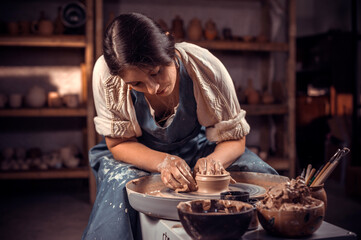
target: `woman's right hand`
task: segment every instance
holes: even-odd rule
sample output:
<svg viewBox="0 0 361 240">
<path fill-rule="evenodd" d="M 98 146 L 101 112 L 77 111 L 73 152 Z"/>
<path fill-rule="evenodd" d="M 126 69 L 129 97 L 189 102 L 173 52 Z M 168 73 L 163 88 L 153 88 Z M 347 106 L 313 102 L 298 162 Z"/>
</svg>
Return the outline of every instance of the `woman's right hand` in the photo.
<svg viewBox="0 0 361 240">
<path fill-rule="evenodd" d="M 196 183 L 191 173 L 191 170 L 187 163 L 181 158 L 177 156 L 173 155 L 168 155 L 168 153 L 162 163 L 161 163 L 156 167 L 161 174 L 161 180 L 167 187 L 172 189 L 176 191 L 188 192 L 189 191 L 196 191 L 197 187 Z"/>
</svg>

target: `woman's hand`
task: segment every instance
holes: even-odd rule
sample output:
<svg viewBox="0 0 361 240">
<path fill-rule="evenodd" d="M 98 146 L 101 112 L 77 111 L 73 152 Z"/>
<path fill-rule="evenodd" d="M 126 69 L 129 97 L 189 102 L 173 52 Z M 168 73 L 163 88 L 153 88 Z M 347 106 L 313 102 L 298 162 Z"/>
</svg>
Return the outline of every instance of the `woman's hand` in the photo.
<svg viewBox="0 0 361 240">
<path fill-rule="evenodd" d="M 177 156 L 167 154 L 165 158 L 162 163 L 161 163 L 156 167 L 161 174 L 161 179 L 164 184 L 168 187 L 176 191 L 184 191 L 182 192 L 191 191 L 196 191 L 197 187 L 196 183 L 191 173 L 191 169 L 185 161 Z"/>
<path fill-rule="evenodd" d="M 215 159 L 204 157 L 206 158 L 200 158 L 197 162 L 194 168 L 194 175 L 197 173 L 205 175 L 221 175 L 227 173 L 227 172 L 224 168 L 221 162 L 214 160 Z"/>
<path fill-rule="evenodd" d="M 195 176 L 197 173 L 205 175 L 222 175 L 228 173 L 223 166 L 224 165 L 220 162 L 208 157 L 204 157 L 206 158 L 200 158 L 197 162 L 194 168 L 193 175 Z M 231 176 L 230 181 L 232 183 L 236 183 L 236 182 Z"/>
</svg>

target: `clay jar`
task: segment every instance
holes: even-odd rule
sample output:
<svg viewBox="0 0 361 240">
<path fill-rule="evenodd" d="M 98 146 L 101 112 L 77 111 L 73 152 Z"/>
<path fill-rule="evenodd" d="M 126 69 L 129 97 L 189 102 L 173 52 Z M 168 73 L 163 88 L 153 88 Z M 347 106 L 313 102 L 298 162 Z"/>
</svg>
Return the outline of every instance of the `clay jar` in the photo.
<svg viewBox="0 0 361 240">
<path fill-rule="evenodd" d="M 217 33 L 216 24 L 210 19 L 206 22 L 205 27 L 205 38 L 208 40 L 215 40 L 217 36 Z"/>
<path fill-rule="evenodd" d="M 198 188 L 197 192 L 203 194 L 218 194 L 224 191 L 228 191 L 228 186 L 230 182 L 230 175 L 229 173 L 221 175 L 207 175 L 199 174 L 197 173 L 195 178 Z"/>
<path fill-rule="evenodd" d="M 44 106 L 47 100 L 47 95 L 45 91 L 46 90 L 41 87 L 37 86 L 33 86 L 28 92 L 25 97 L 25 101 L 28 107 L 39 108 Z"/>
<path fill-rule="evenodd" d="M 187 30 L 187 32 L 189 40 L 194 41 L 198 41 L 202 39 L 203 32 L 201 22 L 198 18 L 193 18 L 189 23 Z"/>
<path fill-rule="evenodd" d="M 260 95 L 253 87 L 252 79 L 249 79 L 248 81 L 248 85 L 246 89 L 245 90 L 245 94 L 248 104 L 258 104 L 260 101 Z"/>
<path fill-rule="evenodd" d="M 324 184 L 321 184 L 321 185 L 309 187 L 311 192 L 311 196 L 314 198 L 318 199 L 324 202 L 325 211 L 326 213 L 327 205 L 327 196 L 326 192 L 324 188 Z"/>
<path fill-rule="evenodd" d="M 179 16 L 176 16 L 174 20 L 173 18 L 172 25 L 172 31 L 174 35 L 175 40 L 176 39 L 180 39 L 184 38 L 184 34 L 183 21 Z"/>
<path fill-rule="evenodd" d="M 4 108 L 5 107 L 8 100 L 8 99 L 7 95 L 3 94 L 0 94 L 0 108 Z"/>
<path fill-rule="evenodd" d="M 53 34 L 54 28 L 53 22 L 49 20 L 40 20 L 36 22 L 33 22 L 31 27 L 33 32 L 36 34 L 43 35 L 49 35 Z"/>
</svg>

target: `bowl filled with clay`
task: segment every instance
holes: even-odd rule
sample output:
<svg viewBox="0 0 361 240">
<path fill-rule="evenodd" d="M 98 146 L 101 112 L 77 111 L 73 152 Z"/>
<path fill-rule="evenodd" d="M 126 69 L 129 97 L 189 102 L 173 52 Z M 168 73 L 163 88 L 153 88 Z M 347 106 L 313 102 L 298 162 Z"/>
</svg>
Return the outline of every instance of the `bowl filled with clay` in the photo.
<svg viewBox="0 0 361 240">
<path fill-rule="evenodd" d="M 264 229 L 270 234 L 275 236 L 292 238 L 295 237 L 305 237 L 310 235 L 317 231 L 321 225 L 325 215 L 325 211 L 324 202 L 318 199 L 312 197 L 309 189 L 301 179 L 295 180 L 293 179 L 289 182 L 280 184 L 268 189 L 265 198 L 257 202 L 256 205 L 259 221 Z"/>
<path fill-rule="evenodd" d="M 256 208 L 253 205 L 240 201 L 213 199 L 200 199 L 185 202 L 181 202 L 177 205 L 177 209 L 180 220 L 186 232 L 194 239 L 205 239 L 209 240 L 218 239 L 216 240 L 225 239 L 239 239 L 247 230 L 254 212 Z"/>
</svg>

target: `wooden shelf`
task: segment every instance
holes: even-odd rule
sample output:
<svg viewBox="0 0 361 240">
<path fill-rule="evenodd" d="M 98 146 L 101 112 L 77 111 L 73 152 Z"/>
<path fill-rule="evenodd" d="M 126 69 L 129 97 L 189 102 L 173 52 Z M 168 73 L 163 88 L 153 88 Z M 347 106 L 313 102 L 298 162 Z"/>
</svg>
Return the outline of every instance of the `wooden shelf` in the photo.
<svg viewBox="0 0 361 240">
<path fill-rule="evenodd" d="M 8 36 L 4 35 L 0 37 L 0 46 L 26 47 L 53 47 L 82 48 L 86 48 L 86 40 L 85 36 L 81 35 L 62 35 L 40 36 L 35 35 L 21 36 Z"/>
<path fill-rule="evenodd" d="M 23 108 L 19 109 L 1 109 L 0 112 L 0 117 L 86 117 L 87 115 L 87 110 L 84 108 L 46 108 L 30 109 Z"/>
<path fill-rule="evenodd" d="M 83 168 L 69 169 L 62 169 L 42 170 L 24 171 L 2 172 L 0 172 L 0 179 L 48 179 L 69 178 L 88 178 L 89 176 L 89 171 L 88 167 L 81 167 Z"/>
<path fill-rule="evenodd" d="M 206 48 L 210 50 L 219 50 L 240 51 L 263 51 L 267 52 L 276 51 L 287 52 L 289 49 L 289 45 L 286 43 L 264 43 L 252 42 L 230 41 L 224 41 L 221 40 L 217 41 L 203 41 L 191 42 L 202 47 Z"/>
<path fill-rule="evenodd" d="M 266 164 L 267 163 L 271 166 L 276 170 L 284 170 L 289 171 L 290 169 L 290 160 L 286 158 L 274 157 L 270 157 L 270 158 L 266 160 Z"/>
<path fill-rule="evenodd" d="M 283 104 L 261 104 L 253 105 L 241 104 L 241 108 L 245 110 L 246 111 L 248 116 L 267 115 L 281 115 L 286 114 L 288 113 L 288 109 L 287 105 Z"/>
</svg>

